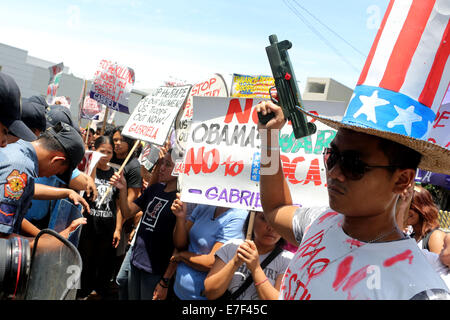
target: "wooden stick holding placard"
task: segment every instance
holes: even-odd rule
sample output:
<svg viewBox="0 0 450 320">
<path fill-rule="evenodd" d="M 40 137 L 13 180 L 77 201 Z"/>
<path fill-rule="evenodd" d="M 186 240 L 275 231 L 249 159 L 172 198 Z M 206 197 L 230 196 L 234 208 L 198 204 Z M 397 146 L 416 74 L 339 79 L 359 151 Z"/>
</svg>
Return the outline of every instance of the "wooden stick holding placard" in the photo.
<svg viewBox="0 0 450 320">
<path fill-rule="evenodd" d="M 85 142 L 85 143 L 88 147 L 89 150 L 88 142 L 89 134 L 89 133 L 92 121 L 90 120 L 89 119 L 86 131 Z"/>
<path fill-rule="evenodd" d="M 105 131 L 107 119 L 108 118 L 109 108 L 106 108 L 104 116 L 103 123 L 101 130 L 101 135 L 103 135 Z"/>
<path fill-rule="evenodd" d="M 140 143 L 140 140 L 137 140 L 127 156 L 119 169 L 118 174 L 120 175 L 133 154 Z M 100 201 L 96 206 L 98 209 L 105 200 L 107 196 L 111 191 L 112 190 L 112 186 L 109 186 L 105 193 L 103 197 Z"/>
<path fill-rule="evenodd" d="M 247 229 L 246 240 L 250 240 L 252 239 L 253 225 L 254 225 L 255 211 L 250 211 L 250 215 L 248 227 Z"/>
</svg>

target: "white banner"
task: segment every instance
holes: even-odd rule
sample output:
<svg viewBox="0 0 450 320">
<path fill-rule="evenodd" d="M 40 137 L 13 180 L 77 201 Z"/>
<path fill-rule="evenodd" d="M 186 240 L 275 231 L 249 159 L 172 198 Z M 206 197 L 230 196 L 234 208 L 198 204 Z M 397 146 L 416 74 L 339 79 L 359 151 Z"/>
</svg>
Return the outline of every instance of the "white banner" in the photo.
<svg viewBox="0 0 450 320">
<path fill-rule="evenodd" d="M 257 127 L 258 118 L 254 107 L 262 99 L 222 98 L 194 97 L 195 112 L 188 140 L 188 145 L 183 165 L 177 164 L 176 171 L 182 175 L 181 192 L 181 201 L 261 211 L 259 189 L 260 167 L 260 139 Z M 337 131 L 320 123 L 316 122 L 318 130 L 314 135 L 295 140 L 290 123 L 285 125 L 279 136 L 283 169 L 287 181 L 290 188 L 294 204 L 304 206 L 320 206 L 328 204 L 328 195 L 326 187 L 326 179 L 323 161 L 323 149 L 329 146 Z M 345 108 L 345 104 L 332 104 L 326 107 L 339 106 L 339 111 Z"/>
<path fill-rule="evenodd" d="M 128 101 L 130 93 L 135 81 L 135 75 L 134 70 L 128 67 L 103 59 L 100 63 L 98 68 L 94 76 L 94 78 L 89 95 L 93 99 L 113 110 L 129 114 Z"/>
<path fill-rule="evenodd" d="M 161 146 L 163 145 L 171 129 L 174 120 L 185 101 L 191 86 L 187 85 L 178 87 L 159 87 L 140 101 L 129 118 L 124 127 L 122 134 L 129 137 L 145 141 Z"/>
</svg>

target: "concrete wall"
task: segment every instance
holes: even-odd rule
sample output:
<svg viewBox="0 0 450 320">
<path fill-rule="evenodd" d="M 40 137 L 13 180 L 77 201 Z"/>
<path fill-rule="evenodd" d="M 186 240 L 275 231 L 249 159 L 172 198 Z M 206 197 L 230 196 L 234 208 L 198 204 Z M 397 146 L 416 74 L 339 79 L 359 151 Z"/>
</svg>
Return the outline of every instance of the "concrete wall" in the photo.
<svg viewBox="0 0 450 320">
<path fill-rule="evenodd" d="M 61 62 L 52 62 L 29 56 L 27 51 L 0 43 L 0 61 L 1 71 L 13 77 L 20 88 L 22 97 L 27 98 L 34 95 L 40 95 L 46 97 L 48 83 L 50 76 L 48 67 Z M 69 67 L 65 66 L 57 93 L 57 96 L 68 96 L 71 100 L 71 112 L 74 120 L 78 120 L 79 109 L 78 106 L 84 80 L 69 73 Z M 145 90 L 139 90 L 133 89 L 129 99 L 129 108 L 131 113 L 142 98 L 148 94 Z M 115 125 L 124 125 L 129 115 L 117 112 L 115 119 Z M 83 119 L 80 124 L 86 127 L 87 121 Z M 92 82 L 88 80 L 88 91 Z"/>
</svg>

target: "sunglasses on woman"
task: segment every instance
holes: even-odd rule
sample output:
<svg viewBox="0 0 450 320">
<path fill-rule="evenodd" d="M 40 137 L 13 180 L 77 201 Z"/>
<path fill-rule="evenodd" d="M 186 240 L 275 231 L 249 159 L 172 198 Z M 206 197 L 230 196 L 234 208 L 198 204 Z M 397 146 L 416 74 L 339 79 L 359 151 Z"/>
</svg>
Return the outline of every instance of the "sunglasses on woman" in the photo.
<svg viewBox="0 0 450 320">
<path fill-rule="evenodd" d="M 390 169 L 399 167 L 397 166 L 371 166 L 359 159 L 359 152 L 352 150 L 348 150 L 341 152 L 335 149 L 331 148 L 325 148 L 323 155 L 324 155 L 324 162 L 327 170 L 331 170 L 338 162 L 343 175 L 348 179 L 353 180 L 358 180 L 362 178 L 367 171 L 374 168 L 381 168 Z"/>
</svg>

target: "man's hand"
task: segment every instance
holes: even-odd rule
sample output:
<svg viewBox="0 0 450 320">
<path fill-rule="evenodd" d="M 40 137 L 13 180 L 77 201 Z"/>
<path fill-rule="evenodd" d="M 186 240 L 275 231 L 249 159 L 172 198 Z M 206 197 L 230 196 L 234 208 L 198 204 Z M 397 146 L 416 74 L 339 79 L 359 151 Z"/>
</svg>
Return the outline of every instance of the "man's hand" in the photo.
<svg viewBox="0 0 450 320">
<path fill-rule="evenodd" d="M 91 199 L 94 203 L 97 198 L 98 196 L 97 186 L 96 188 L 95 182 L 93 178 L 89 176 L 87 176 L 87 181 L 86 194 L 88 198 L 91 197 Z"/>
<path fill-rule="evenodd" d="M 68 239 L 69 236 L 71 232 L 73 232 L 78 226 L 82 225 L 87 224 L 87 219 L 85 218 L 80 218 L 73 220 L 69 227 L 68 227 L 59 233 L 62 236 L 67 239 Z"/>
<path fill-rule="evenodd" d="M 114 232 L 113 236 L 113 240 L 112 244 L 114 248 L 117 248 L 120 242 L 121 236 L 121 231 L 117 229 Z"/>
<path fill-rule="evenodd" d="M 266 101 L 262 101 L 255 106 L 257 112 L 261 112 L 263 116 L 264 115 L 274 113 L 275 117 L 268 121 L 265 125 L 259 122 L 258 123 L 258 129 L 281 129 L 285 125 L 286 121 L 281 107 L 275 104 L 272 101 L 268 100 Z"/>
<path fill-rule="evenodd" d="M 123 173 L 119 175 L 118 171 L 117 173 L 116 171 L 113 176 L 111 178 L 109 182 L 109 183 L 115 187 L 120 190 L 128 188 L 127 187 L 127 183 Z"/>
<path fill-rule="evenodd" d="M 155 288 L 153 295 L 153 300 L 166 300 L 168 291 L 168 288 L 165 288 L 160 285 L 160 283 L 158 283 Z"/>
<path fill-rule="evenodd" d="M 186 218 L 187 212 L 186 204 L 181 201 L 180 198 L 180 193 L 177 193 L 177 197 L 173 202 L 171 208 L 172 211 L 175 216 L 179 218 Z"/>
<path fill-rule="evenodd" d="M 88 213 L 90 213 L 90 208 L 88 204 L 84 198 L 74 190 L 69 189 L 67 198 L 73 202 L 76 206 L 79 204 L 81 204 Z"/>
</svg>

